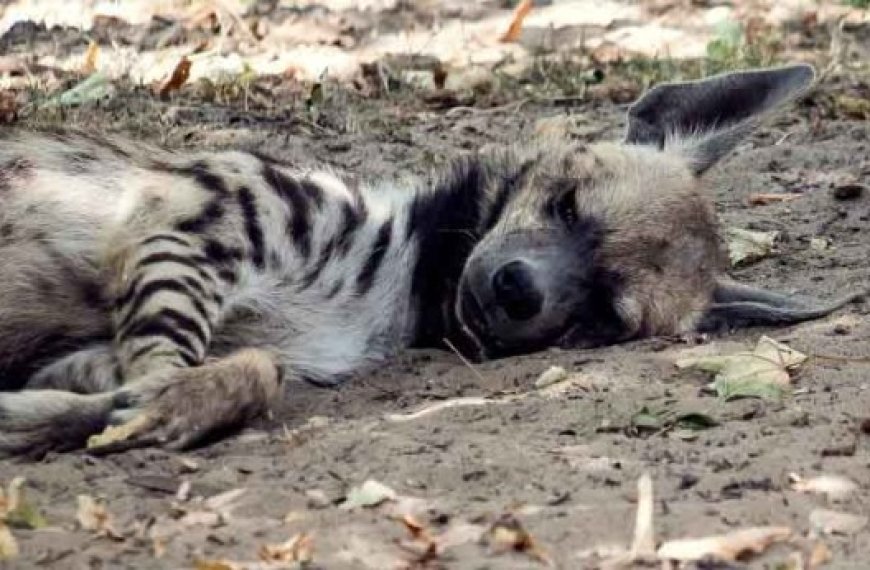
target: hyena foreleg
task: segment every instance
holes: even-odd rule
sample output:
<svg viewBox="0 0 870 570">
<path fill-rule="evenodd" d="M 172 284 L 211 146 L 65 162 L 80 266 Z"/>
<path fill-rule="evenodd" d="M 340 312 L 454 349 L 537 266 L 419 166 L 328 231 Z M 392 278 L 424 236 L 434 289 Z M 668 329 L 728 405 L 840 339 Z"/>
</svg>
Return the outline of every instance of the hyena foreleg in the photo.
<svg viewBox="0 0 870 570">
<path fill-rule="evenodd" d="M 0 456 L 28 454 L 38 456 L 50 450 L 64 451 L 81 447 L 88 439 L 111 423 L 130 423 L 129 432 L 120 440 L 107 442 L 94 448 L 95 452 L 107 452 L 141 446 L 156 445 L 179 449 L 194 445 L 218 429 L 241 425 L 267 412 L 270 404 L 279 398 L 283 370 L 270 353 L 257 349 L 246 349 L 197 367 L 161 369 L 110 392 L 83 394 L 51 389 L 28 390 L 0 394 Z"/>
</svg>

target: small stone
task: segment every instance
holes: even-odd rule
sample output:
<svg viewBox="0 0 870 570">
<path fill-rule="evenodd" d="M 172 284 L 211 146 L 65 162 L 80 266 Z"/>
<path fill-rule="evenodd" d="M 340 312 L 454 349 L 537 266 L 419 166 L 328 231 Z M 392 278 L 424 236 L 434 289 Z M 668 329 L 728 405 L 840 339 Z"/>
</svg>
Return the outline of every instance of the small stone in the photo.
<svg viewBox="0 0 870 570">
<path fill-rule="evenodd" d="M 310 489 L 305 492 L 308 508 L 315 509 L 322 509 L 331 505 L 331 502 L 325 492 L 319 489 Z"/>
<path fill-rule="evenodd" d="M 850 200 L 860 198 L 865 190 L 865 186 L 863 184 L 857 183 L 845 183 L 834 186 L 831 191 L 834 198 L 840 200 Z"/>
<path fill-rule="evenodd" d="M 833 333 L 837 335 L 847 335 L 851 333 L 851 327 L 843 323 L 837 323 L 833 328 Z"/>
<path fill-rule="evenodd" d="M 190 458 L 183 457 L 179 459 L 180 466 L 179 470 L 183 473 L 193 473 L 198 471 L 200 467 L 198 463 Z"/>
<path fill-rule="evenodd" d="M 535 382 L 535 386 L 538 388 L 542 388 L 562 381 L 566 379 L 568 375 L 566 370 L 560 366 L 551 366 L 541 374 Z"/>
</svg>

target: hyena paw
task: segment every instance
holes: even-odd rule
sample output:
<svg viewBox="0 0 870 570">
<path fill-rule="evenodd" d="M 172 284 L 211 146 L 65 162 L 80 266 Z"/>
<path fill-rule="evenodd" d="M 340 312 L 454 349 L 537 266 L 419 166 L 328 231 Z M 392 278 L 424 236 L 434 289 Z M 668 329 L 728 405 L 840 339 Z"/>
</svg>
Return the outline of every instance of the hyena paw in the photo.
<svg viewBox="0 0 870 570">
<path fill-rule="evenodd" d="M 269 353 L 260 350 L 248 349 L 199 367 L 164 370 L 145 376 L 114 393 L 114 408 L 109 417 L 111 426 L 102 434 L 91 439 L 89 446 L 92 452 L 105 453 L 131 448 L 157 445 L 172 449 L 184 449 L 195 445 L 228 429 L 239 427 L 254 418 L 264 414 L 280 395 L 281 370 Z"/>
</svg>

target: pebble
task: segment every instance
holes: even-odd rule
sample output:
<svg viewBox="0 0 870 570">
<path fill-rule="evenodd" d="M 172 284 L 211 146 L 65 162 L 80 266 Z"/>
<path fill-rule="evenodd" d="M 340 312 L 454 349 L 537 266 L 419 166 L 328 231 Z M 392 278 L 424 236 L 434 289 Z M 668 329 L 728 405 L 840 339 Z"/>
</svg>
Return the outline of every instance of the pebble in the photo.
<svg viewBox="0 0 870 570">
<path fill-rule="evenodd" d="M 858 183 L 847 183 L 845 184 L 841 184 L 833 187 L 831 191 L 834 198 L 840 200 L 852 200 L 861 197 L 865 190 L 865 185 Z"/>
</svg>

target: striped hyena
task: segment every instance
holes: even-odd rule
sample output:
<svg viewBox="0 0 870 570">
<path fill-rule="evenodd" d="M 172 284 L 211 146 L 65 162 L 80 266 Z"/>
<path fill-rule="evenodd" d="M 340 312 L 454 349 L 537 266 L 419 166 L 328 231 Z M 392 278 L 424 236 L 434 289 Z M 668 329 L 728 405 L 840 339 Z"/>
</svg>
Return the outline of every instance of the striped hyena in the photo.
<svg viewBox="0 0 870 570">
<path fill-rule="evenodd" d="M 110 424 L 132 422 L 128 445 L 188 446 L 219 429 L 241 424 L 265 411 L 289 379 L 333 385 L 408 346 L 441 346 L 446 340 L 477 357 L 497 357 L 551 346 L 594 346 L 650 335 L 673 335 L 718 325 L 788 323 L 825 315 L 843 304 L 816 307 L 725 280 L 724 257 L 711 202 L 702 189 L 702 175 L 765 116 L 806 89 L 814 77 L 807 65 L 721 75 L 698 82 L 656 86 L 631 108 L 624 142 L 587 145 L 553 139 L 457 159 L 438 176 L 403 187 L 388 182 L 361 182 L 328 170 L 305 168 L 243 151 L 181 154 L 84 133 L 7 131 L 0 134 L 0 388 L 0 453 L 17 454 L 75 447 Z"/>
</svg>

